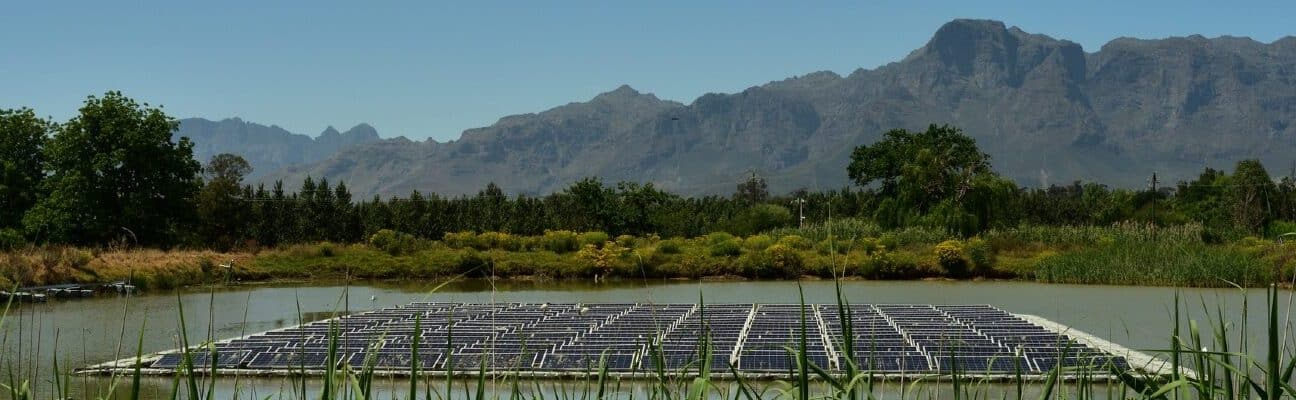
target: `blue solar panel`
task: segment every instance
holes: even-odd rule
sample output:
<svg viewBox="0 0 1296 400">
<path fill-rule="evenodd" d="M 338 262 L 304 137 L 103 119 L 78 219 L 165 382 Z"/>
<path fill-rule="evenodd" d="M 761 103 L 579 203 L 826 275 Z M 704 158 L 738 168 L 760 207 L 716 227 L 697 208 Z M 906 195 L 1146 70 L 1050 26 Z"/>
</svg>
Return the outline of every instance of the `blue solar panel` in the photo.
<svg viewBox="0 0 1296 400">
<path fill-rule="evenodd" d="M 729 372 L 731 354 L 739 371 L 783 372 L 796 368 L 796 360 L 787 351 L 805 346 L 807 359 L 818 367 L 833 371 L 849 364 L 866 371 L 928 373 L 1005 373 L 1021 368 L 1037 374 L 1057 366 L 1070 368 L 1105 363 L 1128 369 L 1127 362 L 988 305 L 854 305 L 844 314 L 832 305 L 742 304 L 545 304 L 523 303 L 489 304 L 413 303 L 215 343 L 219 369 L 319 369 L 327 365 L 329 348 L 336 349 L 335 361 L 351 366 L 393 370 L 410 368 L 416 334 L 419 342 L 419 369 L 427 372 L 453 368 L 458 371 L 525 369 L 564 371 L 596 369 L 601 361 L 614 373 L 661 367 L 672 371 L 695 370 L 704 363 L 717 373 Z M 182 365 L 178 354 L 166 354 L 150 364 L 151 368 L 174 369 Z M 195 368 L 211 365 L 210 354 L 200 351 L 192 354 Z M 844 320 L 851 322 L 851 348 L 847 348 Z M 699 359 L 703 345 L 710 347 L 711 358 Z M 414 317 L 421 318 L 420 330 L 414 330 Z"/>
</svg>

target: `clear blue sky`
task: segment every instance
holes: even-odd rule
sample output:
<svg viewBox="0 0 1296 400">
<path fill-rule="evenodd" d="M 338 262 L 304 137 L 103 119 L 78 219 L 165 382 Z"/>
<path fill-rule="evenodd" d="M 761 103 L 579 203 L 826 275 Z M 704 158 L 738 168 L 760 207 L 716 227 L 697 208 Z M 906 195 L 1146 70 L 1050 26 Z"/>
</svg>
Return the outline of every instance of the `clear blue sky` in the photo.
<svg viewBox="0 0 1296 400">
<path fill-rule="evenodd" d="M 698 6 L 696 1 L 598 2 L 402 2 L 315 1 L 267 7 L 257 2 L 129 2 L 13 1 L 0 7 L 0 109 L 27 106 L 62 121 L 73 114 L 86 95 L 117 89 L 139 100 L 162 105 L 175 117 L 238 117 L 316 136 L 328 124 L 344 129 L 362 121 L 374 125 L 384 137 L 454 139 L 463 129 L 488 125 L 503 115 L 532 112 L 591 97 L 622 84 L 685 103 L 706 92 L 735 92 L 754 85 L 825 69 L 845 74 L 859 67 L 872 68 L 899 59 L 924 44 L 941 24 L 955 17 L 993 18 L 1032 32 L 1073 40 L 1092 52 L 1109 40 L 1121 36 L 1149 38 L 1191 34 L 1248 36 L 1266 43 L 1296 32 L 1296 0 L 1236 4 L 1215 0 L 1088 1 L 1046 2 L 915 1 L 795 2 L 736 1 Z"/>
</svg>

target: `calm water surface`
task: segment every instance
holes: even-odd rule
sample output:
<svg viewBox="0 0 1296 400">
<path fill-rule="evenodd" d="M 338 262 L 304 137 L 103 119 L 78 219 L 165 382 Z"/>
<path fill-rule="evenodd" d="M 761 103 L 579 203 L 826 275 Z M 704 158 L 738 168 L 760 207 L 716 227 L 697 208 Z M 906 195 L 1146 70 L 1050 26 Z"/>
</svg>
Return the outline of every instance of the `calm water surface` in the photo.
<svg viewBox="0 0 1296 400">
<path fill-rule="evenodd" d="M 51 392 L 55 356 L 61 370 L 132 356 L 142 330 L 144 353 L 179 348 L 181 304 L 190 342 L 239 336 L 332 316 L 336 312 L 361 311 L 419 301 L 487 302 L 571 302 L 794 303 L 800 301 L 796 282 L 674 282 L 638 283 L 506 282 L 464 281 L 430 292 L 436 282 L 293 286 L 258 286 L 173 292 L 152 292 L 130 297 L 105 297 L 15 306 L 3 322 L 3 357 L 0 369 L 27 377 L 41 398 Z M 1243 298 L 1247 298 L 1253 309 L 1248 321 L 1253 342 L 1263 331 L 1264 289 L 1252 289 L 1245 295 L 1237 289 L 1183 289 L 1144 287 L 1042 284 L 1023 282 L 899 282 L 843 281 L 843 291 L 851 303 L 991 304 L 1011 312 L 1038 315 L 1136 349 L 1166 349 L 1173 322 L 1173 301 L 1176 291 L 1189 306 L 1184 317 L 1203 319 L 1203 307 L 1213 313 L 1221 307 L 1234 327 L 1240 325 Z M 835 303 L 834 283 L 823 281 L 802 282 L 806 303 Z M 77 378 L 70 387 L 78 398 L 92 397 L 106 380 Z M 284 390 L 282 382 L 251 381 L 261 397 Z M 170 380 L 150 378 L 148 385 L 156 395 L 169 396 Z"/>
</svg>

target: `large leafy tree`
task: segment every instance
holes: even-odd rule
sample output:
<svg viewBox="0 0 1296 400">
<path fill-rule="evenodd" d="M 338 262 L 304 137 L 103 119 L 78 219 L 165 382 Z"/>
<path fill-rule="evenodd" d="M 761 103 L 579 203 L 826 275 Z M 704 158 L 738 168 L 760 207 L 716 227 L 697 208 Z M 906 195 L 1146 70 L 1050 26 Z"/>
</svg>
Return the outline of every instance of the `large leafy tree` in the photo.
<svg viewBox="0 0 1296 400">
<path fill-rule="evenodd" d="M 1275 198 L 1277 187 L 1263 165 L 1256 159 L 1238 161 L 1229 188 L 1229 193 L 1233 206 L 1233 219 L 1236 227 L 1250 233 L 1262 232 L 1266 225 L 1272 218 L 1272 202 Z"/>
<path fill-rule="evenodd" d="M 0 229 L 17 229 L 21 227 L 22 214 L 35 204 L 38 198 L 40 185 L 44 177 L 43 165 L 44 159 L 42 152 L 50 132 L 56 126 L 48 121 L 37 117 L 33 110 L 24 108 L 15 110 L 0 110 Z"/>
<path fill-rule="evenodd" d="M 848 169 L 848 175 L 858 186 L 868 186 L 877 183 L 883 196 L 899 196 L 912 205 L 924 211 L 947 199 L 960 200 L 972 186 L 976 175 L 990 172 L 989 156 L 978 149 L 974 139 L 964 134 L 960 129 L 946 125 L 930 125 L 924 132 L 913 132 L 902 129 L 897 129 L 886 132 L 882 140 L 871 145 L 860 146 L 854 149 Z"/>
<path fill-rule="evenodd" d="M 205 185 L 198 196 L 197 210 L 202 226 L 203 239 L 210 245 L 222 250 L 228 250 L 251 231 L 248 226 L 251 210 L 248 206 L 248 199 L 243 197 L 242 179 L 253 170 L 251 166 L 243 157 L 233 154 L 224 153 L 213 156 L 204 169 Z"/>
<path fill-rule="evenodd" d="M 82 244 L 101 243 L 122 238 L 147 245 L 169 245 L 184 239 L 194 216 L 193 200 L 200 187 L 200 165 L 192 156 L 192 143 L 185 137 L 173 143 L 172 135 L 179 123 L 160 109 L 141 104 L 115 91 L 100 97 L 90 96 L 75 118 L 60 126 L 44 152 L 48 165 L 48 177 L 43 185 L 48 194 L 25 215 L 24 224 L 30 235 L 39 240 Z"/>
<path fill-rule="evenodd" d="M 989 206 L 1015 193 L 1016 189 L 1011 183 L 1000 179 L 990 169 L 989 156 L 979 150 L 974 140 L 955 127 L 931 125 L 923 132 L 914 132 L 897 129 L 886 132 L 882 140 L 871 145 L 859 146 L 853 151 L 847 174 L 857 185 L 867 187 L 877 185 L 881 199 L 874 216 L 882 225 L 890 227 L 914 224 L 934 225 L 966 233 L 985 228 L 993 222 L 987 218 L 1001 219 L 1012 210 L 996 209 Z M 969 194 L 979 190 L 982 194 L 968 201 Z"/>
</svg>

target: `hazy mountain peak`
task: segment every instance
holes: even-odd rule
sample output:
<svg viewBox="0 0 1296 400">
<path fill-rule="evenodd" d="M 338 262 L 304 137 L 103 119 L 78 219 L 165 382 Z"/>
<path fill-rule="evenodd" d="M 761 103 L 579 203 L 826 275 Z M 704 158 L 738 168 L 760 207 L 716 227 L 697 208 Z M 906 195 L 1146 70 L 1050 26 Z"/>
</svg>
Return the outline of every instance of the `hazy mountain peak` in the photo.
<svg viewBox="0 0 1296 400">
<path fill-rule="evenodd" d="M 643 93 L 626 84 L 622 84 L 614 90 L 598 94 L 590 102 L 596 102 L 600 101 L 607 102 L 659 102 L 660 100 L 654 95 L 650 93 Z"/>
<path fill-rule="evenodd" d="M 377 130 L 367 123 L 359 123 L 345 132 L 343 136 L 358 138 L 375 140 L 380 139 Z"/>
<path fill-rule="evenodd" d="M 340 135 L 340 132 L 333 127 L 334 126 L 329 125 L 322 131 L 318 138 L 326 138 Z"/>
</svg>

